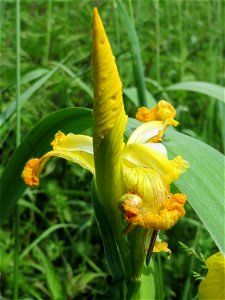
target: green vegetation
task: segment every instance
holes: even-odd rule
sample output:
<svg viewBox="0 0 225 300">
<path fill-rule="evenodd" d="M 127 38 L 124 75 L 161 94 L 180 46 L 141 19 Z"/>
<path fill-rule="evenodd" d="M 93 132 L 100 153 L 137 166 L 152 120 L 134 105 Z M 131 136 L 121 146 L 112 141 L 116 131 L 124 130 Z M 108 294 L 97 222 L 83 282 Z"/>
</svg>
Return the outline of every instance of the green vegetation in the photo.
<svg viewBox="0 0 225 300">
<path fill-rule="evenodd" d="M 224 84 L 223 43 L 223 23 L 224 1 L 160 1 L 78 1 L 38 0 L 32 1 L 20 0 L 20 17 L 14 0 L 2 0 L 0 4 L 1 28 L 1 79 L 0 83 L 1 111 L 0 119 L 1 133 L 1 198 L 0 261 L 1 282 L 0 295 L 3 299 L 92 299 L 96 293 L 104 290 L 107 271 L 102 242 L 95 219 L 91 201 L 91 175 L 79 167 L 60 159 L 50 160 L 42 175 L 40 188 L 25 189 L 18 176 L 28 158 L 40 155 L 50 148 L 50 142 L 57 131 L 91 134 L 90 110 L 93 105 L 91 63 L 92 35 L 92 7 L 98 6 L 115 55 L 123 84 L 126 113 L 134 118 L 138 106 L 145 105 L 151 107 L 156 100 L 167 99 L 177 108 L 177 119 L 181 124 L 177 130 L 190 136 L 186 139 L 192 161 L 196 172 L 201 168 L 200 179 L 214 168 L 215 175 L 220 173 L 217 157 L 218 152 L 210 148 L 201 148 L 206 156 L 207 169 L 198 162 L 197 151 L 189 142 L 192 136 L 225 153 L 224 94 L 222 88 Z M 217 190 L 212 188 L 212 204 L 206 202 L 204 209 L 190 198 L 190 204 L 186 204 L 186 216 L 172 229 L 161 233 L 161 238 L 168 242 L 172 254 L 169 259 L 165 253 L 155 255 L 161 280 L 164 284 L 163 299 L 197 299 L 198 282 L 205 276 L 204 259 L 218 251 L 213 239 L 220 245 L 223 241 L 218 241 L 219 227 L 211 231 L 203 225 L 199 217 L 204 221 L 207 216 L 206 209 L 213 210 L 221 200 Z M 188 196 L 201 200 L 201 196 L 206 197 L 204 182 Z M 185 148 L 181 135 L 175 135 L 171 130 L 167 137 L 177 139 L 180 149 Z M 19 246 L 19 276 L 15 267 L 15 254 Z M 21 140 L 28 142 L 14 155 Z M 88 110 L 78 109 L 75 113 L 70 111 L 69 107 L 82 107 Z M 169 152 L 173 154 L 173 143 L 168 142 Z M 17 213 L 12 211 L 18 197 Z M 15 243 L 16 232 L 19 234 L 19 244 Z M 19 17 L 21 30 L 15 17 Z M 66 109 L 49 116 L 60 109 Z M 177 186 L 183 189 L 182 182 Z M 209 217 L 215 213 L 210 210 Z M 44 118 L 37 127 L 33 127 Z M 192 174 L 188 175 L 191 183 Z"/>
</svg>

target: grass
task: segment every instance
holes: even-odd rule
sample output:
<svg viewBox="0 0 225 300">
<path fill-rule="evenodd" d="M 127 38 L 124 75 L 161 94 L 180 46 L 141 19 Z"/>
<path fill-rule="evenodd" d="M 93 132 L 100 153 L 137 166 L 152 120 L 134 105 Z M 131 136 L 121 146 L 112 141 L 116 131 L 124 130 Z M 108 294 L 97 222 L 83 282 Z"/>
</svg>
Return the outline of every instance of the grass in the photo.
<svg viewBox="0 0 225 300">
<path fill-rule="evenodd" d="M 133 33 L 124 23 L 124 15 L 116 1 L 101 2 L 100 12 L 117 59 L 124 89 L 136 86 L 139 90 L 139 103 L 150 100 L 142 97 L 145 87 L 157 100 L 169 97 L 178 110 L 177 119 L 181 122 L 180 131 L 204 141 L 220 151 L 224 151 L 224 139 L 223 120 L 224 104 L 202 94 L 182 90 L 178 91 L 165 91 L 164 88 L 181 81 L 204 81 L 224 85 L 223 60 L 223 24 L 222 13 L 225 4 L 220 1 L 124 1 L 125 11 L 132 21 Z M 0 241 L 1 253 L 0 270 L 2 275 L 1 296 L 5 299 L 13 299 L 13 284 L 14 286 L 14 298 L 55 299 L 65 294 L 65 299 L 91 299 L 96 292 L 104 289 L 104 279 L 107 269 L 103 255 L 103 247 L 94 217 L 90 199 L 90 186 L 91 176 L 79 168 L 60 160 L 51 160 L 44 172 L 42 184 L 39 189 L 27 190 L 18 204 L 20 212 L 20 226 L 16 225 L 17 233 L 12 233 L 13 216 L 9 218 L 0 231 Z M 0 92 L 2 112 L 8 109 L 16 98 L 17 104 L 2 125 L 1 149 L 1 174 L 15 149 L 15 140 L 17 147 L 35 123 L 57 109 L 73 106 L 92 108 L 91 41 L 91 21 L 93 1 L 22 1 L 20 12 L 13 1 L 1 1 L 1 71 Z M 197 291 L 198 283 L 192 275 L 192 271 L 205 275 L 201 267 L 202 262 L 179 246 L 178 240 L 206 257 L 217 250 L 214 243 L 191 207 L 187 204 L 187 216 L 179 222 L 177 226 L 166 232 L 162 232 L 162 238 L 168 242 L 173 254 L 169 260 L 164 254 L 160 254 L 162 280 L 164 281 L 164 299 L 195 299 Z M 131 116 L 135 115 L 136 107 L 125 95 L 126 112 Z M 20 257 L 13 262 L 13 256 L 18 256 L 18 243 L 14 244 L 14 238 L 20 236 Z M 21 104 L 24 94 L 26 100 Z M 138 66 L 139 73 L 135 75 Z"/>
</svg>

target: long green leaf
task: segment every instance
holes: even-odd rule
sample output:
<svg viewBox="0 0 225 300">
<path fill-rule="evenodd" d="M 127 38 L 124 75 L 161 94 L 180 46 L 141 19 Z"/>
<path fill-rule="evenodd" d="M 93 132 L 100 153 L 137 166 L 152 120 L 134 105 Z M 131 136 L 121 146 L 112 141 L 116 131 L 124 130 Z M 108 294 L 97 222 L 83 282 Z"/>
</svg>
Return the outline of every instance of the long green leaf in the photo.
<svg viewBox="0 0 225 300">
<path fill-rule="evenodd" d="M 204 94 L 211 97 L 221 101 L 225 103 L 225 89 L 221 86 L 214 84 L 206 82 L 196 81 L 192 81 L 188 82 L 181 82 L 170 86 L 165 88 L 165 90 L 171 91 L 174 90 L 182 90 L 195 92 Z"/>
<path fill-rule="evenodd" d="M 144 69 L 142 61 L 141 52 L 138 36 L 135 29 L 134 25 L 131 20 L 124 5 L 121 0 L 117 0 L 118 5 L 122 15 L 122 20 L 124 24 L 124 28 L 126 29 L 128 36 L 130 42 L 133 60 L 133 65 L 135 77 L 138 93 L 139 105 L 142 105 L 147 106 L 146 92 L 144 76 Z"/>
<path fill-rule="evenodd" d="M 174 130 L 169 130 L 166 136 L 165 144 L 168 150 L 169 154 L 173 157 L 177 155 L 182 155 L 185 159 L 189 161 L 190 166 L 190 170 L 181 176 L 181 177 L 175 184 L 182 192 L 187 194 L 189 202 L 211 235 L 219 249 L 225 254 L 225 235 L 224 220 L 225 216 L 224 193 L 224 156 L 218 151 L 204 143 L 186 135 L 180 133 Z"/>
<path fill-rule="evenodd" d="M 75 80 L 77 86 L 86 92 L 90 97 L 93 101 L 93 92 L 92 88 L 89 87 L 84 81 L 79 78 L 82 75 L 77 75 L 66 66 L 62 63 L 60 63 L 54 62 L 54 64 L 58 66 L 68 75 Z"/>
<path fill-rule="evenodd" d="M 20 177 L 22 171 L 26 161 L 32 157 L 40 156 L 50 149 L 50 142 L 53 138 L 55 133 L 59 130 L 63 131 L 66 133 L 71 132 L 78 133 L 91 127 L 92 118 L 91 114 L 91 110 L 79 108 L 66 108 L 53 113 L 38 123 L 31 131 L 23 141 L 10 160 L 2 176 L 1 180 L 0 215 L 0 225 L 2 224 L 13 208 L 16 202 L 22 195 L 26 187 Z"/>
</svg>

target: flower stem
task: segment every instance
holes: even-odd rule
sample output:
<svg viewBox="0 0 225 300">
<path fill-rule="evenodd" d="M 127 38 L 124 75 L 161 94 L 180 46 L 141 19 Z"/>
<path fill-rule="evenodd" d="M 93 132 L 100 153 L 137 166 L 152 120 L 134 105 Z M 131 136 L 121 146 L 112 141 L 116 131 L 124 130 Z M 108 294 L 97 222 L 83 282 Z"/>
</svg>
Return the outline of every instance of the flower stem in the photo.
<svg viewBox="0 0 225 300">
<path fill-rule="evenodd" d="M 150 262 L 154 247 L 154 243 L 155 244 L 158 233 L 158 230 L 153 230 L 153 231 L 149 247 L 147 252 L 146 259 L 146 265 L 148 266 Z"/>
<path fill-rule="evenodd" d="M 16 3 L 16 147 L 18 147 L 20 143 L 21 137 L 21 131 L 20 110 L 20 0 L 17 0 Z M 15 214 L 14 233 L 15 237 L 14 246 L 14 272 L 13 293 L 13 299 L 16 300 L 18 299 L 18 287 L 19 265 L 19 247 L 20 249 L 19 240 L 19 227 L 20 219 L 19 206 L 18 204 L 16 205 Z"/>
</svg>

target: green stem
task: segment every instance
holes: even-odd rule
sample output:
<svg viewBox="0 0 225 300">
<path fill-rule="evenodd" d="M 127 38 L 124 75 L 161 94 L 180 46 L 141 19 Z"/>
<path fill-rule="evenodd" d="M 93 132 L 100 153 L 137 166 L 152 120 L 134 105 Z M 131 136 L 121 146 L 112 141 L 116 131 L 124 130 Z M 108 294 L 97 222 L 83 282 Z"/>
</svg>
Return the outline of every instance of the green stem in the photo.
<svg viewBox="0 0 225 300">
<path fill-rule="evenodd" d="M 132 1 L 130 0 L 128 0 L 130 15 L 130 17 L 133 24 L 134 24 L 134 17 L 133 12 Z"/>
<path fill-rule="evenodd" d="M 156 61 L 157 77 L 157 81 L 160 85 L 161 79 L 161 75 L 160 70 L 161 66 L 160 57 L 160 11 L 159 0 L 157 0 L 155 4 L 156 6 Z"/>
<path fill-rule="evenodd" d="M 52 0 L 48 0 L 47 15 L 47 24 L 46 41 L 45 58 L 45 62 L 47 62 L 49 58 L 50 45 L 51 29 L 51 23 L 52 7 Z"/>
<path fill-rule="evenodd" d="M 0 49 L 2 49 L 2 35 L 3 31 L 2 30 L 4 23 L 4 14 L 5 6 L 5 2 L 6 1 L 2 0 L 0 2 Z"/>
<path fill-rule="evenodd" d="M 17 0 L 16 3 L 16 147 L 18 147 L 20 143 L 21 137 L 21 132 L 20 111 L 20 0 Z M 20 247 L 19 242 L 19 227 L 20 219 L 19 206 L 18 204 L 16 205 L 15 214 L 14 233 L 15 237 L 14 246 L 14 273 L 13 292 L 13 296 L 14 300 L 18 300 L 18 287 L 19 265 L 19 251 Z"/>
<path fill-rule="evenodd" d="M 180 80 L 181 82 L 184 74 L 183 67 L 183 37 L 182 14 L 182 0 L 180 0 L 179 2 L 178 0 L 178 5 L 179 21 L 179 40 L 180 56 Z"/>
</svg>

